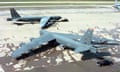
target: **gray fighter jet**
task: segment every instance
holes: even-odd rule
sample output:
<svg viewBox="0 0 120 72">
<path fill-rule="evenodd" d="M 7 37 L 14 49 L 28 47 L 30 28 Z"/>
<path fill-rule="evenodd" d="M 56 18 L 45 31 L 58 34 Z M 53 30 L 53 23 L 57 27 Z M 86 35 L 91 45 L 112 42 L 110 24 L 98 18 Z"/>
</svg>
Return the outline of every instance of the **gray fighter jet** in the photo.
<svg viewBox="0 0 120 72">
<path fill-rule="evenodd" d="M 11 18 L 7 18 L 7 21 L 13 21 L 14 24 L 21 25 L 26 24 L 24 23 L 29 23 L 34 24 L 36 22 L 40 22 L 41 29 L 42 28 L 47 28 L 53 24 L 55 24 L 57 22 L 65 22 L 69 20 L 67 19 L 62 19 L 62 17 L 60 16 L 31 16 L 27 17 L 27 16 L 22 17 L 18 14 L 14 8 L 10 8 Z"/>
<path fill-rule="evenodd" d="M 97 49 L 103 49 L 107 47 L 97 47 L 93 45 L 100 44 L 98 41 L 97 39 L 97 41 L 93 40 L 93 29 L 88 29 L 83 36 L 82 36 L 71 34 L 58 33 L 45 31 L 46 30 L 41 30 L 40 33 L 41 36 L 38 38 L 32 39 L 31 42 L 27 43 L 28 44 L 21 45 L 21 47 L 16 50 L 12 53 L 12 57 L 15 58 L 17 58 L 25 54 L 30 52 L 30 51 L 35 49 L 39 47 L 48 43 L 49 42 L 55 40 L 58 44 L 59 42 L 59 45 L 64 47 L 68 47 L 75 51 L 76 52 L 84 52 L 88 51 L 92 53 L 97 53 Z M 108 43 L 106 42 L 106 44 L 110 44 Z"/>
</svg>

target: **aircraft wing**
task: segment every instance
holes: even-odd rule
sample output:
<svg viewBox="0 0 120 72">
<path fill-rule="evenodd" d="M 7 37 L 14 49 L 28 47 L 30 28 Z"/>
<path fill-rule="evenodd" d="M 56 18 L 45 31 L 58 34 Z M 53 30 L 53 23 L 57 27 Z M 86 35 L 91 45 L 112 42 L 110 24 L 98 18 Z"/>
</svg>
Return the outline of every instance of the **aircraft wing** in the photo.
<svg viewBox="0 0 120 72">
<path fill-rule="evenodd" d="M 96 48 L 98 50 L 107 49 L 112 47 L 102 46 L 100 48 L 100 46 Z"/>
<path fill-rule="evenodd" d="M 120 45 L 120 41 L 112 40 L 113 39 L 102 38 L 95 36 L 91 36 L 90 39 L 91 37 L 91 42 L 90 40 L 88 41 L 92 43 L 90 44 L 97 45 Z M 82 36 L 80 35 L 75 34 L 71 34 L 59 33 L 54 33 L 60 35 L 71 38 L 72 39 L 80 41 L 80 40 Z"/>
<path fill-rule="evenodd" d="M 45 25 L 46 27 L 46 25 L 48 22 L 50 18 L 50 16 L 44 16 L 46 17 L 42 17 L 40 21 L 40 25 L 42 29 Z"/>
<path fill-rule="evenodd" d="M 92 44 L 97 45 L 120 45 L 120 41 L 114 40 L 113 39 L 101 38 L 97 36 L 93 36 L 92 40 Z"/>
<path fill-rule="evenodd" d="M 44 34 L 46 35 L 43 35 L 38 38 L 33 39 L 32 41 L 24 45 L 23 45 L 12 53 L 12 57 L 16 58 L 20 56 L 25 53 L 28 53 L 30 50 L 35 48 L 39 46 L 44 44 L 45 43 L 54 39 L 52 35 Z"/>
<path fill-rule="evenodd" d="M 102 50 L 112 48 L 120 48 L 118 47 L 107 45 L 94 45 L 96 46 L 92 46 L 97 50 Z"/>
<path fill-rule="evenodd" d="M 44 34 L 43 35 L 47 33 L 52 34 L 50 33 L 60 35 L 66 37 L 71 38 L 71 39 L 80 41 L 80 39 L 82 39 L 81 42 L 83 43 L 87 43 L 87 44 L 91 43 L 93 45 L 120 45 L 120 41 L 118 41 L 114 40 L 101 37 L 97 36 L 93 36 L 92 33 L 93 31 L 92 30 L 88 30 L 85 34 L 84 36 L 76 34 L 68 33 L 70 34 L 63 33 L 49 32 L 45 30 L 41 30 L 40 33 L 40 34 Z"/>
</svg>

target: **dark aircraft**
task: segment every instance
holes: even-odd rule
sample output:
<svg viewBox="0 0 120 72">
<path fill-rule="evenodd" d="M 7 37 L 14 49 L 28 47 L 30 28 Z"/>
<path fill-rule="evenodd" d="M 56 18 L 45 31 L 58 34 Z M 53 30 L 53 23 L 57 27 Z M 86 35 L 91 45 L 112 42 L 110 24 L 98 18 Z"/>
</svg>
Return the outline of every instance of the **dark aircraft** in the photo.
<svg viewBox="0 0 120 72">
<path fill-rule="evenodd" d="M 34 24 L 36 22 L 40 22 L 41 29 L 42 28 L 46 28 L 52 25 L 53 24 L 55 24 L 57 22 L 65 22 L 69 20 L 67 19 L 62 19 L 62 17 L 60 16 L 31 16 L 27 17 L 25 16 L 23 17 L 18 14 L 14 8 L 10 8 L 11 18 L 7 18 L 7 21 L 12 21 L 15 23 L 13 24 L 22 25 L 26 23 L 29 23 Z"/>
</svg>

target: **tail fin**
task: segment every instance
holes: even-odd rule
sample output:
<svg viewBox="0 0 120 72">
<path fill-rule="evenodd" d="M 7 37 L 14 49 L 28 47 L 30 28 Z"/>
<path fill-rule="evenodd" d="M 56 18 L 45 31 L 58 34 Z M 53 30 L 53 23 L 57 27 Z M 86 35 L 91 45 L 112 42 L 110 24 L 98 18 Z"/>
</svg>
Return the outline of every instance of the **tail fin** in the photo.
<svg viewBox="0 0 120 72">
<path fill-rule="evenodd" d="M 81 36 L 80 42 L 86 44 L 90 44 L 92 40 L 93 33 L 93 29 L 88 29 L 82 37 Z"/>
<path fill-rule="evenodd" d="M 12 19 L 18 18 L 21 17 L 16 11 L 14 8 L 10 8 L 10 11 Z"/>
</svg>

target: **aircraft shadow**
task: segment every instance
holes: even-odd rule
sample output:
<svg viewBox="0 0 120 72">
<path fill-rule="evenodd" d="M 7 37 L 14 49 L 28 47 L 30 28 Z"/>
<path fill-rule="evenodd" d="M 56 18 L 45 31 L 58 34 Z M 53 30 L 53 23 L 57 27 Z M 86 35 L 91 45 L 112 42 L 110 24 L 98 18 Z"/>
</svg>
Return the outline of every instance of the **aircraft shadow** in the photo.
<svg viewBox="0 0 120 72">
<path fill-rule="evenodd" d="M 55 41 L 57 40 L 51 40 L 53 41 L 49 41 L 47 45 L 43 45 L 40 47 L 36 49 L 32 50 L 28 53 L 27 54 L 23 54 L 23 55 L 15 59 L 17 60 L 24 59 L 37 54 L 51 49 L 59 45 L 60 44 Z M 88 51 L 84 52 L 82 52 L 83 56 L 82 55 L 82 60 L 87 60 L 95 58 L 98 59 L 104 59 L 103 56 L 108 56 L 112 55 L 108 52 L 102 52 L 92 53 Z M 69 50 L 67 49 L 72 50 L 75 51 L 73 49 L 66 47 L 63 48 Z"/>
<path fill-rule="evenodd" d="M 107 56 L 111 56 L 110 52 L 103 52 L 91 53 L 90 51 L 86 51 L 84 52 L 80 52 L 82 55 L 83 53 L 82 60 L 88 60 L 96 58 L 97 59 L 105 59 L 102 57 Z M 67 47 L 64 47 L 64 49 L 67 49 L 68 51 L 68 49 L 73 51 L 75 50 Z M 69 55 L 70 55 L 70 54 L 69 53 Z M 72 57 L 72 56 L 71 55 L 71 57 Z"/>
<path fill-rule="evenodd" d="M 99 52 L 95 53 L 87 52 L 82 52 L 83 55 L 82 60 L 87 60 L 95 58 L 98 59 L 104 59 L 104 56 L 110 56 L 112 55 L 108 52 Z"/>
<path fill-rule="evenodd" d="M 25 59 L 26 58 L 37 54 L 48 50 L 53 48 L 54 47 L 58 46 L 60 44 L 55 41 L 57 40 L 51 40 L 53 41 L 49 41 L 48 44 L 44 45 L 42 45 L 42 46 L 37 48 L 37 49 L 32 50 L 31 49 L 29 53 L 24 54 L 21 56 L 17 58 L 16 59 L 16 60 Z"/>
</svg>

